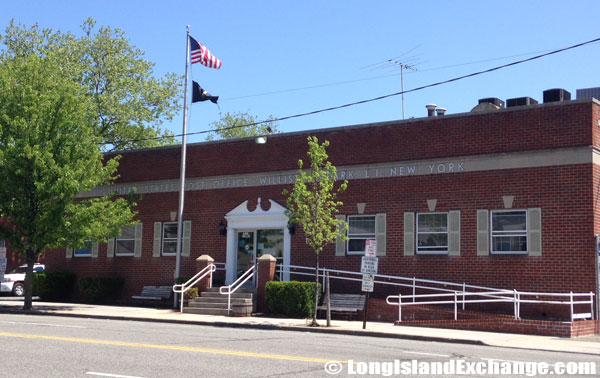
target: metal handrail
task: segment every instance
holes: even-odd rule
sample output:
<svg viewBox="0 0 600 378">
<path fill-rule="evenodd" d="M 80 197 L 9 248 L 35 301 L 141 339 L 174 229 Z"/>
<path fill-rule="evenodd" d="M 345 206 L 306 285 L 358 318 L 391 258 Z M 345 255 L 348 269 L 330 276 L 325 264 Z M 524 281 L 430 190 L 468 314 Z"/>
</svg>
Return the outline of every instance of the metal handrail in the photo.
<svg viewBox="0 0 600 378">
<path fill-rule="evenodd" d="M 398 314 L 400 323 L 402 321 L 401 306 L 421 305 L 454 304 L 454 319 L 457 320 L 457 305 L 460 303 L 487 303 L 510 302 L 514 303 L 514 315 L 515 319 L 520 318 L 520 309 L 521 303 L 556 304 L 570 305 L 570 313 L 571 321 L 576 319 L 587 318 L 594 319 L 593 302 L 594 292 L 584 293 L 546 293 L 520 292 L 514 289 L 511 297 L 505 295 L 511 293 L 506 291 L 488 292 L 476 292 L 456 291 L 452 293 L 425 294 L 415 295 L 405 295 L 399 294 L 386 297 L 386 303 L 392 305 L 397 305 L 399 308 Z M 521 296 L 526 296 L 531 295 L 550 297 L 569 297 L 569 301 L 553 300 L 525 299 L 521 299 Z M 574 313 L 574 304 L 590 304 L 590 312 L 578 314 Z M 453 296 L 453 300 L 415 301 L 416 298 L 448 297 Z M 468 296 L 481 296 L 495 299 L 464 299 Z M 589 297 L 589 300 L 575 300 L 575 297 L 583 297 Z M 403 298 L 414 300 L 411 302 L 402 302 Z M 458 299 L 459 295 L 463 299 Z M 397 299 L 397 302 L 392 300 Z"/>
<path fill-rule="evenodd" d="M 231 294 L 232 294 L 254 275 L 255 265 L 252 265 L 245 273 L 241 275 L 238 279 L 228 286 L 223 286 L 219 288 L 220 294 L 224 295 L 228 295 L 228 303 L 227 310 L 230 311 L 231 309 Z M 224 290 L 225 289 L 228 291 L 224 292 Z"/>
<path fill-rule="evenodd" d="M 211 263 L 204 268 L 186 282 L 182 284 L 177 284 L 173 285 L 172 289 L 174 293 L 178 293 L 181 294 L 180 303 L 180 312 L 183 313 L 183 303 L 184 301 L 183 294 L 188 290 L 195 285 L 208 274 L 210 274 L 209 283 L 208 287 L 212 287 L 212 274 L 216 269 L 216 265 Z"/>
<path fill-rule="evenodd" d="M 443 303 L 461 304 L 464 311 L 466 303 L 481 303 L 510 302 L 514 303 L 514 311 L 516 319 L 520 317 L 520 303 L 563 304 L 571 306 L 571 320 L 582 318 L 589 318 L 594 319 L 593 298 L 594 293 L 542 293 L 493 288 L 482 286 L 424 279 L 378 274 L 374 274 L 374 283 L 393 286 L 412 288 L 412 295 L 400 295 L 401 298 L 413 299 L 411 304 L 442 304 L 442 301 L 426 302 L 416 302 L 417 298 L 452 296 L 457 297 L 461 296 L 463 300 L 447 301 Z M 335 279 L 362 282 L 362 272 L 358 272 L 325 268 L 321 267 L 318 274 L 325 278 L 325 272 L 333 273 L 329 279 Z M 315 276 L 315 268 L 303 266 L 281 264 L 280 273 L 286 272 L 297 275 Z M 521 299 L 526 296 L 570 297 L 570 301 L 529 299 Z M 573 305 L 589 304 L 591 309 L 589 313 L 574 314 Z M 436 294 L 416 294 L 416 289 L 441 292 Z M 489 299 L 469 300 L 465 298 L 470 295 L 484 296 Z M 590 300 L 575 301 L 573 297 L 587 296 Z M 445 287 L 424 286 L 427 284 L 443 285 Z M 409 283 L 393 282 L 389 280 L 402 281 L 409 281 Z M 460 290 L 448 288 L 448 286 L 460 288 Z M 467 291 L 467 289 L 485 291 Z M 351 276 L 361 276 L 356 278 Z M 399 296 L 390 296 L 396 298 Z"/>
</svg>

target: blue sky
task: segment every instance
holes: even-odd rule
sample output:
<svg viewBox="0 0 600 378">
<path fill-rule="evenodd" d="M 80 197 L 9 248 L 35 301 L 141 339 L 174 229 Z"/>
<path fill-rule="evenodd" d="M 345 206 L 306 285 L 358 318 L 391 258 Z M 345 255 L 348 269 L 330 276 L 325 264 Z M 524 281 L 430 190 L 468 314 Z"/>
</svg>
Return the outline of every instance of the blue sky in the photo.
<svg viewBox="0 0 600 378">
<path fill-rule="evenodd" d="M 156 63 L 155 72 L 159 76 L 171 71 L 183 75 L 185 66 L 186 25 L 191 25 L 191 35 L 210 49 L 224 64 L 219 71 L 196 64 L 192 68 L 192 77 L 211 94 L 220 96 L 220 111 L 225 112 L 248 112 L 260 118 L 287 116 L 372 98 L 400 91 L 401 83 L 399 69 L 386 61 L 392 57 L 417 67 L 417 72 L 404 72 L 404 90 L 471 73 L 600 37 L 597 16 L 600 12 L 600 2 L 596 0 L 574 0 L 570 2 L 549 0 L 483 2 L 479 1 L 382 1 L 329 0 L 227 1 L 49 0 L 5 1 L 0 16 L 0 27 L 5 28 L 11 19 L 29 26 L 35 22 L 44 27 L 79 33 L 82 22 L 90 16 L 100 24 L 124 30 L 131 43 L 145 52 L 147 59 Z M 541 101 L 543 91 L 552 88 L 564 88 L 571 92 L 574 99 L 576 89 L 600 86 L 600 42 L 577 49 L 487 74 L 405 95 L 405 118 L 426 116 L 425 105 L 431 103 L 447 108 L 447 114 L 467 112 L 483 97 L 509 98 L 529 96 Z M 281 122 L 278 127 L 285 132 L 402 119 L 401 98 L 397 96 L 379 101 Z M 191 105 L 189 132 L 207 131 L 211 122 L 219 119 L 219 108 L 207 102 Z M 182 111 L 175 120 L 165 126 L 177 134 L 182 132 Z M 202 141 L 204 136 L 194 136 L 190 142 Z"/>
</svg>

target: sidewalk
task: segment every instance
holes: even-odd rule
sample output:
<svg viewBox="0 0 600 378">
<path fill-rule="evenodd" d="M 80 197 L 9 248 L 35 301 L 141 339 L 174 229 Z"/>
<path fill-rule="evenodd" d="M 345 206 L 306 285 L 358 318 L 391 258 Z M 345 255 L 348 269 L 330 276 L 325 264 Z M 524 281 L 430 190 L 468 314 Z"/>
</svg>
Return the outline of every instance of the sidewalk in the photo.
<svg viewBox="0 0 600 378">
<path fill-rule="evenodd" d="M 402 326 L 395 326 L 391 323 L 367 322 L 366 330 L 362 330 L 362 322 L 333 320 L 331 327 L 307 327 L 305 319 L 296 319 L 261 317 L 233 317 L 191 314 L 182 314 L 172 309 L 161 309 L 141 307 L 108 306 L 71 303 L 59 303 L 34 301 L 34 310 L 32 314 L 108 319 L 163 322 L 205 325 L 223 327 L 238 327 L 295 331 L 332 333 L 431 341 L 475 344 L 492 346 L 590 354 L 600 355 L 600 336 L 595 336 L 576 339 L 501 333 Z M 23 298 L 0 297 L 0 313 L 22 313 Z M 319 320 L 320 324 L 324 325 L 326 320 Z"/>
</svg>

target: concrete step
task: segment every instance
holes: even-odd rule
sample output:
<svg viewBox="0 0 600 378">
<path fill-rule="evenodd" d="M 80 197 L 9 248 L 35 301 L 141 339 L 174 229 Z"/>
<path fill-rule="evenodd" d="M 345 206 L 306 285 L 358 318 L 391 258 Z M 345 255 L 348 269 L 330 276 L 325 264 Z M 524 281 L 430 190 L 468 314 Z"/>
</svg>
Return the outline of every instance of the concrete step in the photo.
<svg viewBox="0 0 600 378">
<path fill-rule="evenodd" d="M 218 292 L 208 292 L 206 291 L 201 293 L 201 297 L 220 298 L 227 298 L 227 295 L 223 295 Z M 235 293 L 231 294 L 231 298 L 243 298 L 252 299 L 253 294 L 251 293 L 241 293 L 236 291 Z"/>
<path fill-rule="evenodd" d="M 250 293 L 255 294 L 257 293 L 257 289 L 255 288 L 238 288 L 235 293 Z M 204 291 L 207 292 L 216 292 L 218 293 L 220 289 L 219 287 L 211 287 L 213 288 L 208 288 Z"/>
<path fill-rule="evenodd" d="M 225 316 L 229 315 L 229 311 L 227 309 L 211 308 L 203 308 L 185 307 L 183 310 L 184 313 L 198 314 L 211 315 L 220 315 Z"/>
<path fill-rule="evenodd" d="M 196 298 L 196 300 L 190 301 L 188 302 L 190 306 L 201 306 L 206 304 L 217 305 L 227 306 L 227 298 L 225 298 L 225 300 L 218 299 L 220 300 L 211 300 Z M 230 304 L 252 304 L 252 300 L 248 299 L 232 299 Z"/>
<path fill-rule="evenodd" d="M 193 302 L 189 302 L 188 304 L 188 308 L 200 308 L 221 309 L 226 309 L 227 307 L 227 303 L 209 303 Z"/>
</svg>

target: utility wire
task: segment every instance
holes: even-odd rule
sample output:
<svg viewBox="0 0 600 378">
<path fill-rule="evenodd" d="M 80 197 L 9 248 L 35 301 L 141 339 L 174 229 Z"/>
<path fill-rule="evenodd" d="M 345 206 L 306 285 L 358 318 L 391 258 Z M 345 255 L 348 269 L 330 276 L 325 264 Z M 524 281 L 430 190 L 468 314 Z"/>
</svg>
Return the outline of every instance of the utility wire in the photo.
<svg viewBox="0 0 600 378">
<path fill-rule="evenodd" d="M 600 37 L 595 39 L 580 43 L 567 47 L 555 50 L 549 52 L 525 59 L 516 61 L 481 71 L 476 72 L 446 80 L 426 85 L 403 91 L 393 93 L 359 101 L 312 111 L 283 117 L 274 119 L 280 121 L 302 117 L 340 109 L 381 100 L 388 98 L 437 86 L 499 70 L 505 68 L 521 64 L 548 56 L 556 54 L 600 41 Z M 272 119 L 252 123 L 232 126 L 220 129 L 223 130 L 228 130 L 237 128 L 253 126 L 274 121 Z M 165 138 L 160 136 L 158 137 L 146 138 L 126 141 L 129 142 L 138 142 L 148 140 L 159 140 Z M 205 130 L 186 134 L 187 136 L 196 135 L 213 132 L 216 130 Z M 183 136 L 183 134 L 177 134 L 172 137 L 178 137 Z"/>
</svg>

